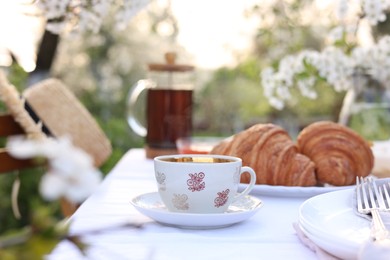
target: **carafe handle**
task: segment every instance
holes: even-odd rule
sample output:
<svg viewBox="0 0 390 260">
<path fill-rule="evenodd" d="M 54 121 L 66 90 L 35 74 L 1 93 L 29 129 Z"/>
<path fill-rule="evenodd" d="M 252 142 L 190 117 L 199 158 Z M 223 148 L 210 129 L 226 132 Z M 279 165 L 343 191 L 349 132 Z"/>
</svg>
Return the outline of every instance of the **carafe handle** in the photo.
<svg viewBox="0 0 390 260">
<path fill-rule="evenodd" d="M 127 121 L 130 127 L 136 134 L 140 136 L 145 137 L 147 133 L 147 129 L 140 122 L 136 117 L 135 115 L 136 103 L 140 94 L 145 90 L 151 88 L 155 87 L 155 83 L 151 80 L 145 79 L 141 79 L 143 80 L 140 80 L 130 89 L 127 100 Z"/>
</svg>

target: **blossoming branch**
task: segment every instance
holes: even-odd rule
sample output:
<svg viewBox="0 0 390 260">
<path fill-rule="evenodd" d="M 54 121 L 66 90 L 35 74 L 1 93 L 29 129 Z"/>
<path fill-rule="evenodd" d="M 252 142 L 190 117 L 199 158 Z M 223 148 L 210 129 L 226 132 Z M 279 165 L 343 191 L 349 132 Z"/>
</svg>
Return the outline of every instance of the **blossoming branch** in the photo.
<svg viewBox="0 0 390 260">
<path fill-rule="evenodd" d="M 369 75 L 372 79 L 385 86 L 390 79 L 390 36 L 385 36 L 376 43 L 372 42 L 370 45 L 364 46 L 357 45 L 349 49 L 345 49 L 332 45 L 325 47 L 322 51 L 304 50 L 296 54 L 284 57 L 279 63 L 278 68 L 265 68 L 261 73 L 261 82 L 264 89 L 264 93 L 272 106 L 278 109 L 283 109 L 287 101 L 292 98 L 291 91 L 293 87 L 297 87 L 302 96 L 314 99 L 318 97 L 314 87 L 319 80 L 324 80 L 337 91 L 347 91 L 354 85 L 355 75 Z M 385 13 L 390 9 L 390 0 L 342 0 L 338 2 L 336 13 L 339 24 L 331 30 L 329 36 L 333 44 L 345 38 L 352 33 L 356 33 L 359 22 L 365 20 L 372 26 L 385 21 L 386 17 Z"/>
<path fill-rule="evenodd" d="M 103 175 L 94 167 L 92 158 L 82 150 L 72 145 L 71 140 L 64 137 L 56 139 L 48 138 L 39 140 L 20 137 L 10 137 L 7 144 L 7 149 L 10 154 L 16 158 L 21 159 L 28 159 L 38 157 L 45 157 L 48 161 L 48 171 L 42 177 L 40 184 L 40 192 L 43 198 L 51 201 L 62 198 L 76 204 L 83 202 L 97 187 L 100 183 Z"/>
<path fill-rule="evenodd" d="M 103 20 L 109 16 L 113 16 L 115 20 L 116 29 L 120 29 L 124 28 L 134 15 L 148 4 L 150 0 L 39 0 L 35 3 L 47 20 L 46 28 L 50 31 L 57 34 L 66 31 L 77 31 L 81 32 L 86 31 L 92 31 L 93 33 L 97 33 L 103 24 Z"/>
</svg>

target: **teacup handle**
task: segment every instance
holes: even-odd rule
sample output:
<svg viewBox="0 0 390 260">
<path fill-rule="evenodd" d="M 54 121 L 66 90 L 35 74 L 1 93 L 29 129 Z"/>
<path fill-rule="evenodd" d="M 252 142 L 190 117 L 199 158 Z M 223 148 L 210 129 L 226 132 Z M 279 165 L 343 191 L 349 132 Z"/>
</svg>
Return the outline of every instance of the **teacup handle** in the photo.
<svg viewBox="0 0 390 260">
<path fill-rule="evenodd" d="M 142 125 L 136 117 L 135 114 L 135 105 L 138 98 L 141 93 L 142 92 L 147 89 L 154 88 L 156 84 L 152 81 L 147 79 L 142 79 L 144 80 L 139 80 L 131 89 L 129 92 L 127 99 L 127 120 L 129 125 L 135 133 L 139 135 L 140 136 L 145 137 L 147 133 L 147 129 Z"/>
<path fill-rule="evenodd" d="M 240 176 L 244 173 L 247 172 L 250 174 L 250 182 L 246 188 L 245 190 L 240 193 L 237 194 L 233 200 L 234 201 L 236 201 L 245 196 L 249 194 L 249 192 L 253 189 L 256 182 L 256 175 L 255 171 L 251 168 L 247 166 L 243 166 L 245 167 L 241 167 Z"/>
</svg>

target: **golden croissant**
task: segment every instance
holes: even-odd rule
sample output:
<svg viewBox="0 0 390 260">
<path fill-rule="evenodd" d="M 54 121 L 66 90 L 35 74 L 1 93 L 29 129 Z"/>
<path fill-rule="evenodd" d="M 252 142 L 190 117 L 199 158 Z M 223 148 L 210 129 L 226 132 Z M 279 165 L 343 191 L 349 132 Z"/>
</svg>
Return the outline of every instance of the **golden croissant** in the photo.
<svg viewBox="0 0 390 260">
<path fill-rule="evenodd" d="M 245 165 L 252 167 L 256 173 L 257 179 L 256 184 L 262 184 L 292 186 L 310 186 L 328 184 L 338 186 L 353 185 L 357 176 L 366 176 L 370 174 L 374 163 L 374 159 L 370 144 L 359 135 L 348 127 L 329 121 L 320 121 L 305 127 L 299 134 L 295 145 L 286 131 L 280 127 L 272 124 L 257 124 L 216 145 L 210 153 L 228 155 L 240 157 Z M 249 175 L 242 174 L 241 182 L 249 183 Z"/>
<path fill-rule="evenodd" d="M 303 129 L 299 134 L 297 138 L 297 143 L 299 152 L 307 156 L 315 163 L 316 177 L 320 184 L 326 183 L 338 186 L 355 184 L 356 176 L 366 176 L 370 174 L 374 163 L 374 159 L 370 144 L 366 141 L 358 134 L 349 128 L 345 126 L 332 122 L 326 121 L 320 121 L 312 124 Z"/>
<path fill-rule="evenodd" d="M 243 165 L 249 166 L 255 170 L 257 179 L 255 183 L 262 184 L 292 186 L 312 186 L 317 183 L 314 170 L 314 164 L 310 159 L 303 155 L 298 153 L 298 149 L 286 131 L 281 127 L 271 124 L 257 124 L 249 128 L 216 145 L 210 153 L 215 154 L 229 155 L 239 157 L 243 160 Z M 241 182 L 245 183 L 249 183 L 249 176 L 244 173 L 241 177 Z"/>
</svg>

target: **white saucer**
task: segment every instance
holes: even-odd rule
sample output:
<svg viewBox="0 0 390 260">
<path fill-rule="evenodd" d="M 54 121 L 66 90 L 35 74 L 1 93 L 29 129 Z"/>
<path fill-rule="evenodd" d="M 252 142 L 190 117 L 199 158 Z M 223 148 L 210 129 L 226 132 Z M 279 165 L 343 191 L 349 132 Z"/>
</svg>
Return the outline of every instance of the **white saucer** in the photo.
<svg viewBox="0 0 390 260">
<path fill-rule="evenodd" d="M 212 229 L 224 227 L 232 225 L 236 223 L 241 222 L 251 217 L 263 206 L 263 202 L 259 199 L 249 195 L 233 203 L 229 207 L 227 212 L 223 213 L 204 214 L 182 213 L 171 212 L 167 210 L 160 197 L 157 191 L 156 192 L 139 195 L 131 200 L 131 204 L 140 212 L 145 215 L 162 224 L 172 226 L 189 229 Z"/>
</svg>

